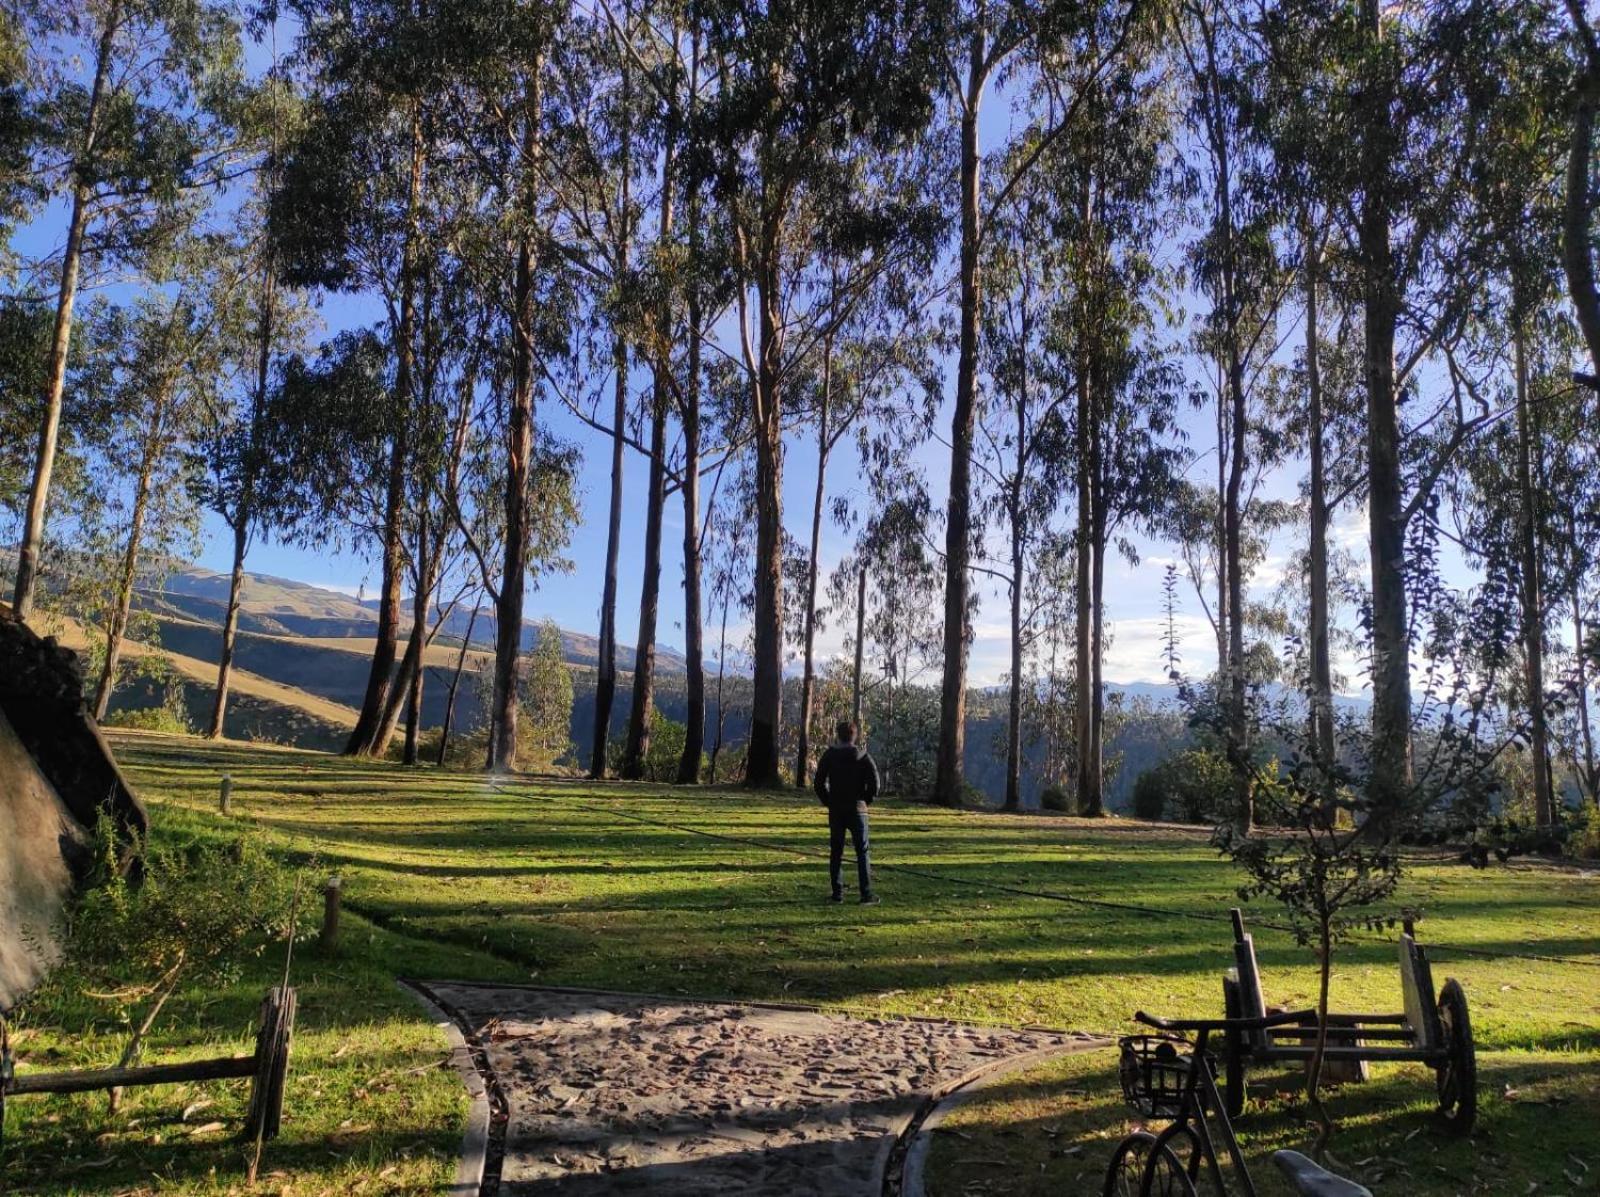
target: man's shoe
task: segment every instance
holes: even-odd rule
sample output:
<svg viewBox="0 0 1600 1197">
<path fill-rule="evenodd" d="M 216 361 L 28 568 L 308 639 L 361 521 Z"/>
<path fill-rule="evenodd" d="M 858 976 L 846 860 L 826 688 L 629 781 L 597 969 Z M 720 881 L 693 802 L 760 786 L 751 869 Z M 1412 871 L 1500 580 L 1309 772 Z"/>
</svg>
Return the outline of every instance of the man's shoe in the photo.
<svg viewBox="0 0 1600 1197">
<path fill-rule="evenodd" d="M 833 892 L 829 898 L 829 902 L 835 904 L 840 904 L 843 900 L 843 895 L 839 892 Z"/>
<path fill-rule="evenodd" d="M 860 905 L 876 905 L 881 903 L 881 899 L 873 894 L 865 894 L 860 899 Z"/>
</svg>

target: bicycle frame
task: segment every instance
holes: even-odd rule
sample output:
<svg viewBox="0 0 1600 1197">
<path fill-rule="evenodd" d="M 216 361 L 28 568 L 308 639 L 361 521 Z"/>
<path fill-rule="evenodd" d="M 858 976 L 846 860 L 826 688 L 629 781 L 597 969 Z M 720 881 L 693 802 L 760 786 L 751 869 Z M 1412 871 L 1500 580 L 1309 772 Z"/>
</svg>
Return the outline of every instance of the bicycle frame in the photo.
<svg viewBox="0 0 1600 1197">
<path fill-rule="evenodd" d="M 1182 1097 L 1174 1121 L 1157 1135 L 1141 1185 L 1141 1193 L 1148 1194 L 1162 1150 L 1180 1135 L 1188 1134 L 1196 1143 L 1188 1168 L 1190 1183 L 1197 1181 L 1202 1164 L 1207 1164 L 1218 1193 L 1227 1194 L 1227 1190 L 1206 1110 L 1208 1104 L 1218 1119 L 1221 1144 L 1226 1150 L 1243 1190 L 1243 1197 L 1258 1197 L 1258 1193 L 1238 1143 L 1217 1087 L 1215 1073 L 1206 1055 L 1209 1028 L 1197 1030 Z"/>
</svg>

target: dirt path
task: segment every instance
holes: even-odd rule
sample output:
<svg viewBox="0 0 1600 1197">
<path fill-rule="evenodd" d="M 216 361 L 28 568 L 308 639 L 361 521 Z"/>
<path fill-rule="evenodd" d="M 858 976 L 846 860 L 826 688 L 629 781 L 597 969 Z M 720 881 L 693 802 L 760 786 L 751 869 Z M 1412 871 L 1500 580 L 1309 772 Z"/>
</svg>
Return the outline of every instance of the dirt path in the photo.
<svg viewBox="0 0 1600 1197">
<path fill-rule="evenodd" d="M 426 990 L 459 1017 L 481 1046 L 508 1107 L 499 1193 L 510 1194 L 712 1194 L 852 1197 L 883 1194 L 897 1142 L 930 1100 L 973 1075 L 1082 1045 L 1070 1035 L 927 1022 L 866 1020 L 813 1011 L 540 989 L 430 983 Z"/>
</svg>

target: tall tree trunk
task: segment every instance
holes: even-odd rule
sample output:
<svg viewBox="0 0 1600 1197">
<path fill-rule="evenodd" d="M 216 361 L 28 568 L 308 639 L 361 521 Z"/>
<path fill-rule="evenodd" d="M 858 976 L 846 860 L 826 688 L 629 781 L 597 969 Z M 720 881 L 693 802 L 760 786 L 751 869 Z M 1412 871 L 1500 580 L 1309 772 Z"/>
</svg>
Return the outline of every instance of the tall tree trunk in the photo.
<svg viewBox="0 0 1600 1197">
<path fill-rule="evenodd" d="M 1593 232 L 1592 158 L 1595 117 L 1600 104 L 1600 55 L 1579 0 L 1567 0 L 1567 7 L 1579 29 L 1586 63 L 1576 82 L 1571 112 L 1563 211 L 1562 254 L 1568 290 L 1596 375 L 1600 375 L 1600 288 L 1597 289 L 1591 243 Z"/>
<path fill-rule="evenodd" d="M 1088 803 L 1079 813 L 1096 817 L 1105 814 L 1104 765 L 1105 687 L 1103 673 L 1105 636 L 1104 625 L 1104 564 L 1107 542 L 1104 499 L 1097 496 L 1095 507 L 1096 530 L 1092 548 L 1092 642 L 1089 704 L 1090 712 L 1090 735 L 1085 764 L 1091 783 Z M 1098 495 L 1103 495 L 1105 488 L 1102 482 Z"/>
<path fill-rule="evenodd" d="M 1333 712 L 1330 634 L 1328 532 L 1330 521 L 1324 453 L 1325 420 L 1320 370 L 1319 323 L 1319 277 L 1321 246 L 1308 223 L 1305 234 L 1306 337 L 1305 352 L 1309 410 L 1310 502 L 1309 573 L 1309 696 L 1311 741 L 1317 766 L 1325 778 L 1330 777 L 1336 753 Z"/>
<path fill-rule="evenodd" d="M 643 571 L 631 706 L 621 774 L 625 779 L 636 780 L 644 777 L 650 746 L 650 718 L 653 710 L 654 676 L 662 562 L 662 533 L 665 502 L 666 381 L 659 366 L 652 399 L 651 442 L 649 467 Z"/>
<path fill-rule="evenodd" d="M 533 289 L 536 160 L 539 156 L 543 58 L 536 55 L 527 89 L 522 135 L 523 170 L 513 299 L 514 309 L 511 401 L 508 421 L 504 509 L 505 552 L 500 590 L 496 607 L 496 646 L 491 716 L 492 770 L 509 772 L 516 768 L 521 641 L 530 521 L 528 507 L 533 438 L 533 392 L 535 320 Z"/>
<path fill-rule="evenodd" d="M 105 653 L 93 700 L 93 718 L 99 722 L 105 718 L 115 681 L 129 618 L 156 460 L 159 453 L 167 399 L 164 393 L 158 401 L 151 428 L 143 441 L 130 526 L 118 577 L 117 591 L 107 630 Z"/>
<path fill-rule="evenodd" d="M 1555 809 L 1545 694 L 1544 653 L 1544 616 L 1537 516 L 1538 497 L 1533 483 L 1533 459 L 1536 452 L 1528 375 L 1526 321 L 1520 312 L 1514 316 L 1513 339 L 1517 417 L 1517 457 L 1522 624 L 1531 754 L 1533 763 L 1536 818 L 1541 827 L 1554 823 Z"/>
<path fill-rule="evenodd" d="M 597 780 L 605 777 L 607 748 L 618 680 L 617 669 L 616 614 L 624 479 L 624 425 L 626 420 L 628 351 L 625 339 L 618 333 L 613 342 L 614 393 L 612 453 L 607 545 L 603 586 L 597 661 L 595 718 L 589 772 L 590 777 Z"/>
<path fill-rule="evenodd" d="M 344 752 L 348 755 L 372 755 L 382 723 L 397 651 L 403 579 L 403 524 L 406 472 L 408 467 L 412 393 L 413 344 L 416 312 L 416 266 L 424 151 L 420 100 L 412 102 L 411 155 L 405 238 L 402 250 L 400 311 L 396 339 L 397 362 L 393 404 L 395 421 L 385 502 L 381 584 L 376 643 L 362 706 Z"/>
<path fill-rule="evenodd" d="M 74 163 L 71 205 L 42 404 L 44 410 L 18 556 L 12 607 L 14 616 L 25 623 L 30 617 L 35 600 L 39 555 L 43 539 L 47 504 L 58 443 L 66 367 L 73 325 L 73 312 L 78 289 L 83 245 L 95 171 L 92 160 L 97 147 L 115 40 L 123 16 L 123 0 L 114 0 L 106 11 L 96 54 L 95 72 L 85 116 L 83 143 Z"/>
<path fill-rule="evenodd" d="M 728 604 L 726 598 L 722 604 L 718 670 L 717 681 L 717 712 L 716 731 L 710 754 L 708 770 L 708 782 L 714 785 L 717 781 L 717 768 L 724 737 L 726 710 L 724 698 L 724 687 L 726 663 L 727 626 Z"/>
<path fill-rule="evenodd" d="M 685 741 L 675 780 L 680 784 L 697 784 L 700 779 L 702 757 L 704 753 L 706 712 L 702 578 L 703 573 L 700 520 L 700 387 L 699 304 L 692 298 L 688 307 L 689 333 L 686 398 L 682 419 L 684 440 L 683 523 L 686 683 Z"/>
<path fill-rule="evenodd" d="M 1093 660 L 1096 653 L 1093 584 L 1093 531 L 1097 498 L 1092 449 L 1095 414 L 1085 355 L 1080 355 L 1079 377 L 1077 381 L 1078 417 L 1077 449 L 1078 453 L 1075 603 L 1076 607 L 1075 672 L 1076 808 L 1079 814 L 1097 813 L 1100 805 L 1100 779 L 1093 752 Z"/>
<path fill-rule="evenodd" d="M 617 600 L 623 500 L 625 427 L 627 417 L 629 348 L 620 322 L 613 330 L 612 351 L 614 377 L 610 485 L 605 566 L 603 582 L 596 670 L 595 720 L 591 743 L 589 777 L 602 780 L 607 770 L 607 750 L 618 682 L 617 663 Z M 628 270 L 630 249 L 631 147 L 631 65 L 624 65 L 621 76 L 620 180 L 618 201 L 617 234 L 612 270 L 619 281 Z"/>
<path fill-rule="evenodd" d="M 263 266 L 261 304 L 257 328 L 256 377 L 251 400 L 250 435 L 243 465 L 239 496 L 232 520 L 233 544 L 229 596 L 222 631 L 214 699 L 207 735 L 212 739 L 222 738 L 229 696 L 230 678 L 235 653 L 245 564 L 251 525 L 256 515 L 256 490 L 260 466 L 259 458 L 266 427 L 266 409 L 276 309 L 276 278 L 274 265 L 269 251 Z"/>
<path fill-rule="evenodd" d="M 860 732 L 862 721 L 864 634 L 867 581 L 867 571 L 864 563 L 858 569 L 858 586 L 852 694 L 852 720 Z"/>
<path fill-rule="evenodd" d="M 474 603 L 466 632 L 462 642 L 447 695 L 436 759 L 436 764 L 442 767 L 446 760 L 449 740 L 453 729 L 456 700 L 468 652 L 479 613 L 478 604 Z"/>
<path fill-rule="evenodd" d="M 832 339 L 830 335 L 824 339 L 823 376 L 819 416 L 817 449 L 818 459 L 811 524 L 805 596 L 803 669 L 799 712 L 798 745 L 795 778 L 797 788 L 806 789 L 810 749 L 810 732 L 813 720 L 813 699 L 815 675 L 814 656 L 816 625 L 816 601 L 819 567 L 818 559 L 825 497 L 825 482 L 831 431 L 828 423 L 832 372 Z"/>
<path fill-rule="evenodd" d="M 1600 808 L 1600 766 L 1597 762 L 1589 701 L 1589 679 L 1587 665 L 1587 626 L 1582 601 L 1582 575 L 1575 574 L 1571 593 L 1575 644 L 1575 671 L 1576 695 L 1583 755 L 1581 764 L 1582 784 L 1590 803 Z M 1569 540 L 1576 541 L 1576 529 L 1572 526 L 1575 521 L 1569 510 Z"/>
<path fill-rule="evenodd" d="M 701 338 L 703 315 L 698 282 L 692 275 L 686 289 L 686 379 L 680 420 L 684 439 L 684 474 L 682 483 L 684 576 L 684 622 L 686 669 L 685 739 L 676 774 L 677 784 L 699 784 L 705 747 L 706 683 L 704 655 L 703 564 L 700 501 Z M 693 178 L 685 185 L 689 261 L 692 267 L 700 261 L 702 250 L 700 223 L 699 180 Z M 699 77 L 700 47 L 698 33 L 691 37 L 688 89 L 691 121 L 696 84 Z"/>
<path fill-rule="evenodd" d="M 645 547 L 638 637 L 629 724 L 622 776 L 636 780 L 644 775 L 650 748 L 662 560 L 662 543 L 666 489 L 666 423 L 671 394 L 672 309 L 670 301 L 663 301 L 657 312 L 656 347 L 653 357 L 651 461 L 648 476 Z M 670 240 L 673 223 L 676 130 L 674 105 L 669 121 L 662 162 L 658 237 L 665 243 Z"/>
<path fill-rule="evenodd" d="M 1364 311 L 1364 372 L 1367 391 L 1373 708 L 1372 797 L 1379 830 L 1384 830 L 1402 805 L 1410 783 L 1410 712 L 1408 624 L 1404 552 L 1405 532 L 1399 414 L 1394 371 L 1394 349 L 1399 303 L 1392 250 L 1389 176 L 1395 149 L 1389 54 L 1383 43 L 1379 0 L 1361 0 L 1362 22 L 1378 78 L 1369 78 L 1361 96 L 1360 141 L 1362 184 L 1358 225 L 1359 272 Z"/>
<path fill-rule="evenodd" d="M 943 662 L 939 733 L 934 790 L 934 800 L 949 806 L 960 806 L 963 792 L 971 514 L 971 462 L 976 410 L 978 334 L 981 311 L 980 255 L 982 231 L 978 119 L 987 53 L 984 15 L 981 5 L 970 36 L 967 90 L 961 119 L 960 180 L 961 238 L 959 256 L 960 288 L 960 320 L 955 405 L 952 417 L 950 483 L 947 508 Z"/>
<path fill-rule="evenodd" d="M 757 530 L 754 587 L 754 649 L 751 728 L 746 757 L 745 784 L 756 789 L 781 785 L 779 758 L 782 691 L 783 596 L 782 591 L 783 526 L 782 521 L 782 446 L 780 372 L 782 347 L 781 214 L 765 213 L 757 277 L 759 352 L 755 389 L 756 493 Z"/>
<path fill-rule="evenodd" d="M 1013 811 L 1020 808 L 1021 794 L 1021 755 L 1023 664 L 1022 601 L 1025 565 L 1020 531 L 1014 515 L 1012 533 L 1012 572 L 1010 602 L 1010 681 L 1008 701 L 1006 786 L 1003 809 Z"/>
</svg>

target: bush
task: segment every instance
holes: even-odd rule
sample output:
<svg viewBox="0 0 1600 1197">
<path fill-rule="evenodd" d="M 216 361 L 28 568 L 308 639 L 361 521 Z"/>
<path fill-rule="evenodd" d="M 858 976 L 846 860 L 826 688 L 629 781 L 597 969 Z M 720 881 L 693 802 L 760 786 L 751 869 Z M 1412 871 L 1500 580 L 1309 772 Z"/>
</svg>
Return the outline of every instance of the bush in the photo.
<svg viewBox="0 0 1600 1197">
<path fill-rule="evenodd" d="M 1048 811 L 1071 814 L 1076 813 L 1076 803 L 1074 797 L 1061 787 L 1053 785 L 1045 788 L 1041 791 L 1039 799 L 1041 808 Z"/>
<path fill-rule="evenodd" d="M 1180 752 L 1141 774 L 1135 781 L 1132 797 L 1134 813 L 1138 818 L 1196 823 L 1209 822 L 1225 815 L 1233 803 L 1236 781 L 1233 771 L 1221 752 L 1205 747 L 1196 747 Z"/>
<path fill-rule="evenodd" d="M 88 885 L 75 901 L 63 928 L 63 958 L 48 983 L 28 999 L 32 1009 L 64 1008 L 90 994 L 115 1004 L 117 1019 L 133 1029 L 124 1062 L 129 1064 L 168 998 L 186 983 L 224 984 L 237 978 L 244 962 L 284 941 L 295 874 L 267 852 L 257 835 L 243 834 L 217 841 L 197 841 L 144 850 L 141 881 L 133 884 L 118 872 L 119 835 L 110 818 L 101 817 L 95 831 L 93 864 Z M 303 895 L 300 907 L 302 928 L 314 925 L 313 903 Z"/>
<path fill-rule="evenodd" d="M 185 712 L 166 705 L 132 710 L 121 710 L 108 715 L 105 726 L 174 735 L 188 735 L 194 732 Z"/>
</svg>

